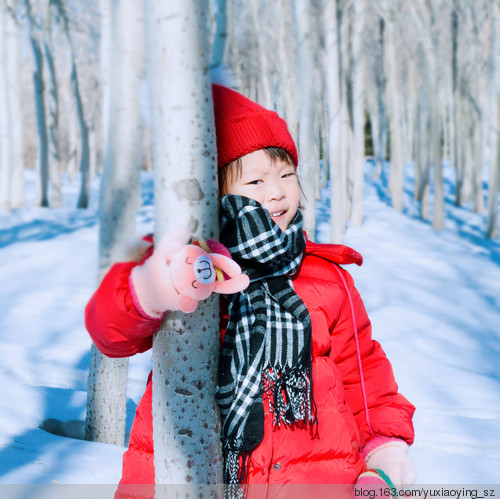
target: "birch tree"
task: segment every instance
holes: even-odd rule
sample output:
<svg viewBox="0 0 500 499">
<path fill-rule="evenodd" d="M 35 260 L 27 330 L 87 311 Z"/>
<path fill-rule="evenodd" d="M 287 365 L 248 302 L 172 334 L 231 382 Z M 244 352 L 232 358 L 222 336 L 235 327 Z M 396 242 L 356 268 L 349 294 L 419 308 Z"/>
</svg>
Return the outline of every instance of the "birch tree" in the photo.
<svg viewBox="0 0 500 499">
<path fill-rule="evenodd" d="M 17 209 L 24 208 L 25 204 L 24 173 L 24 128 L 22 108 L 21 104 L 22 88 L 20 52 L 20 29 L 11 2 L 5 2 L 11 12 L 6 17 L 6 81 L 8 88 L 8 112 L 10 124 L 10 148 L 11 168 L 10 191 L 10 204 L 12 209 Z"/>
<path fill-rule="evenodd" d="M 393 11 L 390 11 L 386 18 L 384 34 L 384 40 L 387 82 L 387 100 L 389 105 L 390 151 L 390 189 L 392 200 L 392 207 L 398 211 L 401 211 L 403 207 L 403 188 L 404 166 L 402 144 L 401 123 L 402 123 L 398 65 L 396 43 L 396 24 Z"/>
<path fill-rule="evenodd" d="M 352 226 L 358 226 L 362 225 L 363 211 L 364 169 L 365 158 L 364 155 L 364 141 L 365 105 L 364 92 L 365 78 L 364 73 L 363 34 L 365 27 L 365 22 L 366 0 L 354 0 L 354 7 L 353 11 L 354 21 L 352 52 L 352 64 L 351 64 L 353 87 L 352 108 L 353 132 L 353 148 L 352 163 L 353 183 L 351 217 L 351 222 Z"/>
<path fill-rule="evenodd" d="M 10 183 L 12 172 L 12 168 L 10 144 L 10 115 L 8 101 L 7 74 L 6 68 L 7 66 L 7 52 L 6 47 L 7 43 L 6 26 L 6 18 L 8 15 L 5 6 L 0 3 L 0 109 L 4 110 L 0 115 L 0 211 L 9 211 L 11 206 L 10 199 Z"/>
<path fill-rule="evenodd" d="M 53 208 L 61 206 L 62 200 L 60 162 L 59 131 L 59 94 L 58 81 L 56 71 L 56 64 L 54 58 L 54 51 L 52 45 L 52 20 L 50 0 L 40 0 L 40 7 L 41 37 L 43 48 L 43 54 L 46 66 L 48 70 L 46 73 L 46 82 L 48 107 L 47 120 L 49 144 L 49 175 L 51 182 L 51 200 Z"/>
<path fill-rule="evenodd" d="M 217 0 L 216 5 L 216 28 L 212 48 L 211 65 L 215 67 L 223 64 L 225 48 L 227 36 L 227 21 L 226 0 Z"/>
<path fill-rule="evenodd" d="M 194 238 L 214 237 L 218 234 L 217 219 L 217 168 L 211 87 L 209 79 L 209 54 L 206 29 L 206 4 L 192 0 L 182 0 L 167 2 L 146 1 L 149 69 L 153 116 L 153 156 L 155 172 L 155 234 L 157 239 L 165 236 L 168 230 L 178 225 L 186 226 Z M 191 314 L 169 313 L 155 336 L 153 346 L 153 428 L 155 452 L 156 484 L 213 484 L 222 482 L 222 463 L 220 437 L 220 424 L 214 398 L 218 351 L 218 312 L 217 299 L 212 297 L 198 305 L 197 311 Z"/>
<path fill-rule="evenodd" d="M 496 1 L 490 2 L 491 15 L 490 40 L 490 78 L 489 101 L 490 116 L 489 123 L 489 146 L 490 150 L 489 163 L 488 215 L 487 237 L 492 238 L 498 237 L 498 195 L 500 188 L 500 119 L 499 90 L 500 78 L 498 65 L 499 61 L 499 49 L 500 43 L 498 39 L 498 31 L 500 28 L 500 7 Z"/>
<path fill-rule="evenodd" d="M 327 108 L 328 118 L 328 154 L 330 166 L 331 212 L 330 219 L 332 243 L 341 243 L 344 235 L 346 216 L 345 210 L 346 206 L 346 175 L 341 158 L 341 89 L 339 28 L 337 10 L 337 0 L 325 0 L 323 7 L 324 11 L 325 46 Z"/>
<path fill-rule="evenodd" d="M 39 152 L 40 192 L 40 204 L 43 208 L 49 206 L 48 187 L 49 189 L 49 159 L 48 136 L 46 121 L 46 107 L 44 93 L 44 63 L 41 39 L 39 29 L 39 24 L 36 14 L 32 8 L 31 0 L 24 0 L 27 12 L 30 42 L 34 58 L 35 66 L 35 70 L 33 76 L 34 82 L 38 136 Z"/>
<path fill-rule="evenodd" d="M 82 98 L 81 85 L 76 59 L 76 52 L 70 28 L 70 21 L 63 0 L 52 0 L 56 7 L 63 26 L 63 30 L 67 45 L 68 57 L 70 61 L 70 78 L 79 131 L 80 131 L 80 145 L 81 143 L 80 158 L 81 186 L 77 206 L 79 208 L 84 208 L 88 207 L 90 179 L 90 162 L 89 129 L 85 115 Z"/>
<path fill-rule="evenodd" d="M 141 162 L 142 128 L 140 102 L 140 88 L 143 71 L 144 48 L 143 13 L 141 3 L 118 0 L 111 3 L 111 57 L 113 64 L 103 69 L 110 72 L 108 120 L 105 160 L 104 171 L 101 182 L 99 248 L 99 281 L 114 262 L 129 260 L 135 232 L 135 224 L 140 184 L 139 169 Z M 111 359 L 104 356 L 92 345 L 88 385 L 86 439 L 123 445 L 125 436 L 126 408 L 126 395 L 128 359 Z"/>
<path fill-rule="evenodd" d="M 298 142 L 299 150 L 300 176 L 306 180 L 302 186 L 307 205 L 304 211 L 304 229 L 311 240 L 315 240 L 315 183 L 316 171 L 319 165 L 319 146 L 318 141 L 319 133 L 317 117 L 315 112 L 317 99 L 314 79 L 310 76 L 315 74 L 315 63 L 314 58 L 316 49 L 313 34 L 314 27 L 312 7 L 310 2 L 303 0 L 298 0 L 294 3 L 295 25 L 298 49 L 299 81 L 299 138 Z"/>
</svg>

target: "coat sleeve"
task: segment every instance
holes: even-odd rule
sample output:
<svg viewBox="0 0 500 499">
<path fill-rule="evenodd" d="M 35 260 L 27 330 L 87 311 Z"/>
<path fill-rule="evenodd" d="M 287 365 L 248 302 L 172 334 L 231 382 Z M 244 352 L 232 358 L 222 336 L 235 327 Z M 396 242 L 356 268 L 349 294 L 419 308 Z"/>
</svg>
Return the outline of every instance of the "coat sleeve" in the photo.
<svg viewBox="0 0 500 499">
<path fill-rule="evenodd" d="M 152 336 L 160 326 L 162 319 L 147 318 L 139 314 L 132 297 L 129 285 L 129 278 L 132 268 L 138 264 L 134 262 L 114 264 L 104 278 L 96 291 L 87 304 L 85 311 L 85 321 L 86 327 L 96 347 L 105 355 L 109 357 L 126 357 L 149 350 L 152 345 Z"/>
<path fill-rule="evenodd" d="M 339 317 L 334 327 L 332 351 L 338 352 L 334 360 L 342 374 L 346 401 L 353 414 L 359 429 L 362 448 L 370 440 L 377 436 L 383 436 L 400 438 L 411 444 L 414 438 L 412 419 L 415 408 L 398 390 L 391 364 L 379 343 L 372 338 L 371 324 L 364 305 L 351 277 L 345 270 L 338 267 L 343 276 L 344 298 Z M 360 362 L 362 367 L 363 383 L 360 374 Z M 354 330 L 355 326 L 357 330 L 357 339 Z M 364 407 L 368 406 L 368 415 Z"/>
</svg>

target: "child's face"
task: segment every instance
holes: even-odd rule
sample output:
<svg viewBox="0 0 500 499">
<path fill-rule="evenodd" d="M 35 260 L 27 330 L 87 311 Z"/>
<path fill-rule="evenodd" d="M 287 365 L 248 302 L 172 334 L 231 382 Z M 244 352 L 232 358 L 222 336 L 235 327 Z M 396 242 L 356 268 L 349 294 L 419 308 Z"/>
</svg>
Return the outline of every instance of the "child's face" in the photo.
<svg viewBox="0 0 500 499">
<path fill-rule="evenodd" d="M 269 212 L 273 221 L 283 230 L 287 229 L 297 212 L 300 200 L 300 192 L 294 166 L 279 160 L 273 161 L 260 149 L 241 158 L 242 164 L 242 172 L 240 176 L 229 176 L 222 195 L 229 194 L 239 195 L 256 200 Z"/>
</svg>

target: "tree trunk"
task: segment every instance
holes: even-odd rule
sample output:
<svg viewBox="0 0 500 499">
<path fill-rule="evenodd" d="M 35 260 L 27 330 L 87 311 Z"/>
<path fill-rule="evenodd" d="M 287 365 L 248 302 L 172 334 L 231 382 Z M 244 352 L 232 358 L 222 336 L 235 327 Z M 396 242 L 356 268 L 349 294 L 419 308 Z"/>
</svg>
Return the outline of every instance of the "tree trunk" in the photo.
<svg viewBox="0 0 500 499">
<path fill-rule="evenodd" d="M 498 88 L 500 80 L 498 66 L 498 56 L 497 52 L 499 44 L 498 41 L 498 29 L 500 29 L 500 7 L 496 1 L 490 4 L 491 12 L 491 30 L 490 34 L 491 38 L 490 47 L 490 87 L 488 107 L 490 115 L 489 130 L 489 151 L 490 149 L 489 161 L 488 211 L 487 238 L 497 238 L 499 233 L 498 224 L 498 195 L 500 187 L 500 138 L 499 129 L 500 119 L 499 92 Z"/>
<path fill-rule="evenodd" d="M 296 37 L 290 36 L 290 32 L 293 32 L 293 3 L 288 0 L 278 0 L 276 5 L 277 11 L 277 22 L 279 22 L 278 49 L 280 63 L 279 68 L 280 72 L 282 112 L 283 117 L 287 123 L 290 132 L 295 142 L 298 143 L 298 123 L 299 119 L 298 102 L 299 101 L 297 79 L 298 81 L 296 58 L 297 60 L 297 51 L 294 43 Z"/>
<path fill-rule="evenodd" d="M 387 68 L 387 99 L 390 104 L 390 115 L 389 119 L 390 135 L 390 180 L 389 187 L 392 199 L 392 205 L 395 210 L 401 211 L 403 207 L 403 186 L 404 174 L 403 153 L 402 148 L 400 92 L 395 35 L 395 24 L 393 19 L 388 19 L 385 26 L 385 35 L 384 46 L 386 51 L 385 56 Z"/>
<path fill-rule="evenodd" d="M 63 28 L 67 43 L 68 55 L 71 66 L 70 78 L 80 134 L 81 144 L 80 170 L 81 174 L 81 185 L 77 208 L 87 208 L 89 199 L 90 177 L 90 160 L 89 131 L 84 112 L 77 66 L 76 61 L 76 56 L 73 41 L 71 35 L 68 16 L 64 4 L 62 0 L 52 0 L 56 7 L 63 23 Z"/>
<path fill-rule="evenodd" d="M 107 139 L 109 135 L 110 99 L 110 80 L 112 63 L 111 54 L 111 39 L 112 35 L 111 22 L 111 0 L 99 0 L 100 24 L 100 74 L 101 96 L 101 124 L 102 128 L 101 135 L 101 144 L 103 159 L 107 149 Z"/>
<path fill-rule="evenodd" d="M 224 61 L 225 46 L 227 37 L 227 23 L 226 0 L 217 0 L 216 5 L 216 29 L 212 49 L 211 65 L 214 67 L 222 65 Z"/>
<path fill-rule="evenodd" d="M 316 99 L 314 78 L 311 78 L 315 71 L 314 56 L 316 48 L 313 42 L 313 24 L 311 3 L 304 0 L 296 0 L 295 5 L 295 25 L 298 43 L 300 105 L 299 138 L 298 143 L 299 149 L 300 175 L 305 181 L 302 186 L 306 203 L 306 207 L 304 211 L 304 229 L 311 240 L 315 240 L 315 182 L 316 172 L 319 165 L 318 126 L 315 110 Z"/>
<path fill-rule="evenodd" d="M 161 239 L 172 227 L 183 226 L 188 228 L 194 238 L 208 238 L 218 236 L 217 168 L 211 85 L 209 78 L 209 53 L 206 40 L 206 4 L 192 0 L 182 0 L 175 2 L 160 2 L 148 0 L 146 4 L 147 21 L 149 75 L 151 88 L 153 119 L 153 152 L 155 175 L 155 200 L 156 238 Z M 169 313 L 155 337 L 153 347 L 153 423 L 156 484 L 211 484 L 222 483 L 222 461 L 218 410 L 214 398 L 219 347 L 218 299 L 212 297 L 198 305 L 197 310 L 191 314 Z"/>
<path fill-rule="evenodd" d="M 71 71 L 71 81 L 75 102 L 80 132 L 81 144 L 80 171 L 81 173 L 81 186 L 80 193 L 77 205 L 77 208 L 88 208 L 90 181 L 90 160 L 89 137 L 88 129 L 84 114 L 83 106 L 81 98 L 79 82 L 76 62 L 73 50 L 71 50 L 72 54 Z"/>
<path fill-rule="evenodd" d="M 340 47 L 339 39 L 340 33 L 337 14 L 337 0 L 325 0 L 324 11 L 324 19 L 326 59 L 326 83 L 328 126 L 328 153 L 330 165 L 330 184 L 331 202 L 330 213 L 330 242 L 338 244 L 342 243 L 345 228 L 346 216 L 346 202 L 345 198 L 346 192 L 344 164 L 341 158 L 341 126 Z"/>
<path fill-rule="evenodd" d="M 363 219 L 364 168 L 365 159 L 364 154 L 365 97 L 364 96 L 365 79 L 363 47 L 363 34 L 365 27 L 365 11 L 366 9 L 365 0 L 354 0 L 354 23 L 352 49 L 352 79 L 353 85 L 352 106 L 353 128 L 353 142 L 352 171 L 353 177 L 351 219 L 351 226 L 361 226 Z"/>
<path fill-rule="evenodd" d="M 12 169 L 10 202 L 13 209 L 20 209 L 25 207 L 24 168 L 24 137 L 23 116 L 21 103 L 22 87 L 19 46 L 20 31 L 14 18 L 13 15 L 6 15 L 6 32 L 7 36 L 6 43 L 8 98 L 10 121 L 10 131 L 11 141 L 10 148 Z"/>
<path fill-rule="evenodd" d="M 140 102 L 140 88 L 143 65 L 144 47 L 143 14 L 141 2 L 113 1 L 111 14 L 112 24 L 112 66 L 104 69 L 111 72 L 110 83 L 110 113 L 104 171 L 101 183 L 99 249 L 99 281 L 114 262 L 130 260 L 134 240 L 137 203 L 140 188 L 139 169 L 141 161 L 142 128 Z M 100 370 L 89 377 L 87 416 L 87 438 L 122 445 L 124 441 L 126 416 L 127 359 L 107 359 L 98 352 L 93 352 L 97 358 L 92 367 L 100 366 Z M 109 403 L 105 397 L 96 395 L 101 389 L 111 395 Z"/>
<path fill-rule="evenodd" d="M 259 70 L 258 77 L 258 87 L 260 91 L 258 97 L 258 102 L 267 108 L 274 109 L 273 94 L 271 80 L 271 66 L 269 62 L 268 51 L 269 50 L 264 37 L 264 26 L 260 19 L 259 14 L 263 7 L 261 0 L 248 0 L 250 7 L 254 32 L 256 40 L 256 50 L 257 58 L 259 62 L 258 66 Z"/>
<path fill-rule="evenodd" d="M 27 8 L 30 37 L 30 41 L 33 53 L 35 65 L 35 71 L 33 75 L 34 81 L 37 123 L 39 146 L 40 196 L 40 206 L 45 207 L 49 206 L 48 190 L 49 180 L 49 159 L 48 136 L 46 121 L 46 116 L 44 92 L 44 66 L 40 38 L 32 9 L 30 0 L 25 0 L 25 4 Z"/>
<path fill-rule="evenodd" d="M 49 160 L 49 174 L 51 182 L 51 201 L 53 207 L 60 207 L 62 203 L 62 193 L 60 163 L 59 128 L 59 98 L 58 85 L 51 38 L 51 6 L 48 0 L 43 0 L 40 5 L 42 24 L 42 36 L 44 60 L 48 69 L 47 79 L 48 113 Z"/>
<path fill-rule="evenodd" d="M 11 138 L 10 131 L 11 127 L 8 97 L 7 76 L 7 53 L 6 18 L 8 14 L 5 9 L 4 5 L 0 4 L 0 109 L 5 111 L 0 112 L 0 211 L 7 211 L 11 209 L 10 195 L 11 175 L 12 173 L 11 168 L 12 164 L 11 157 Z"/>
</svg>

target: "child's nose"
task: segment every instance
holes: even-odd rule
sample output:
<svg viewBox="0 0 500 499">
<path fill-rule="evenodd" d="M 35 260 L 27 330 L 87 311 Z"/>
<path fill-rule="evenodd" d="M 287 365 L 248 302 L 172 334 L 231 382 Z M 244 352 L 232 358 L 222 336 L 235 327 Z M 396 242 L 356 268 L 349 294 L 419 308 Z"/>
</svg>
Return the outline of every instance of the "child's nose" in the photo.
<svg viewBox="0 0 500 499">
<path fill-rule="evenodd" d="M 280 183 L 281 182 L 271 182 L 269 185 L 268 196 L 269 200 L 278 200 L 282 199 L 285 195 L 285 191 L 284 190 Z"/>
</svg>

